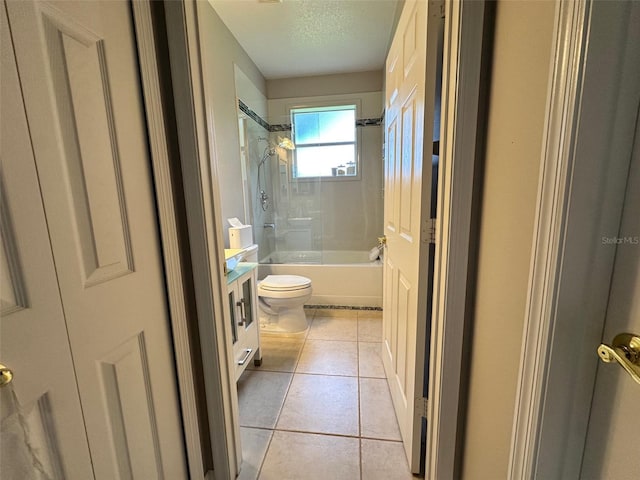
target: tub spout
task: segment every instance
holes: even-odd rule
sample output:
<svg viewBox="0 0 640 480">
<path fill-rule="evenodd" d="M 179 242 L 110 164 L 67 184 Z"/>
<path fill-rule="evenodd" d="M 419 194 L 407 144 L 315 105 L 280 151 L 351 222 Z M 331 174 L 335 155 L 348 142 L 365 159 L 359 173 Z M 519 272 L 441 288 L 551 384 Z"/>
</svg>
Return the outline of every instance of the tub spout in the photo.
<svg viewBox="0 0 640 480">
<path fill-rule="evenodd" d="M 275 230 L 275 224 L 273 223 L 265 223 L 263 226 L 263 228 L 270 228 Z"/>
</svg>

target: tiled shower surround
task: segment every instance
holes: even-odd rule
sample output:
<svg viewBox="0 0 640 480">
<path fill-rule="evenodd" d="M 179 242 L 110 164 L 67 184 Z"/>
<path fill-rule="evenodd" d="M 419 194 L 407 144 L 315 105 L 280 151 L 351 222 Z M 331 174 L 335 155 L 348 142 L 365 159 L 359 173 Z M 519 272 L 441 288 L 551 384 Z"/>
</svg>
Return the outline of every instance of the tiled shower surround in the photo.
<svg viewBox="0 0 640 480">
<path fill-rule="evenodd" d="M 274 224 L 274 228 L 261 232 L 265 235 L 259 258 L 268 258 L 273 252 L 304 251 L 368 252 L 375 244 L 383 226 L 382 210 L 383 165 L 382 158 L 383 116 L 379 116 L 382 109 L 381 92 L 365 92 L 351 95 L 288 98 L 267 100 L 267 114 L 261 113 L 265 110 L 260 102 L 255 102 L 255 106 L 240 96 L 237 104 L 239 113 L 246 123 L 247 131 L 258 130 L 262 132 L 257 136 L 268 137 L 273 145 L 277 144 L 280 138 L 292 137 L 290 111 L 291 105 L 340 105 L 346 102 L 357 105 L 359 117 L 356 121 L 358 160 L 358 175 L 353 178 L 341 178 L 323 177 L 297 180 L 290 176 L 296 152 L 276 148 L 276 154 L 263 165 L 262 174 L 270 204 L 265 213 L 253 200 L 259 196 L 255 179 L 249 183 L 252 217 L 248 221 L 253 223 L 258 232 L 264 223 Z M 265 142 L 257 143 L 250 134 L 247 138 L 249 158 L 258 157 L 255 161 L 248 162 L 246 169 L 251 177 L 257 177 L 255 172 L 265 146 Z M 269 222 L 261 222 L 266 217 L 273 217 Z"/>
<path fill-rule="evenodd" d="M 269 132 L 276 132 L 291 131 L 291 124 L 275 124 L 271 125 L 268 123 L 256 113 L 241 100 L 239 98 L 238 103 L 239 110 L 245 114 Z M 380 118 L 374 118 L 356 119 L 356 127 L 373 126 L 382 126 L 384 119 L 384 114 Z"/>
<path fill-rule="evenodd" d="M 409 472 L 380 356 L 382 335 L 382 312 L 374 310 L 325 309 L 304 309 L 311 324 L 305 335 L 297 336 L 262 336 L 263 364 L 245 371 L 238 383 L 239 408 L 244 461 L 239 479 L 282 480 L 325 480 L 330 479 L 359 480 L 408 480 L 414 478 Z"/>
</svg>

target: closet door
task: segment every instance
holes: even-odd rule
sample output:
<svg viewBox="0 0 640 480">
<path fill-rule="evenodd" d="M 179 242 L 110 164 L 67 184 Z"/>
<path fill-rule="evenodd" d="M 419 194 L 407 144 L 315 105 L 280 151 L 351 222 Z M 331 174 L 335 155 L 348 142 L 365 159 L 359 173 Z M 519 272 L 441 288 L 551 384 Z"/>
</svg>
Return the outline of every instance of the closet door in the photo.
<svg viewBox="0 0 640 480">
<path fill-rule="evenodd" d="M 1 25 L 0 110 L 2 117 L 0 124 L 0 209 L 1 238 L 0 259 L 1 277 L 0 362 L 12 371 L 14 376 L 10 383 L 0 388 L 0 478 L 7 479 L 91 479 L 93 474 L 71 355 L 34 160 L 4 4 L 0 8 Z"/>
<path fill-rule="evenodd" d="M 23 1 L 6 3 L 43 200 L 95 476 L 97 480 L 122 478 L 151 479 L 187 479 L 186 463 L 157 223 L 131 9 L 129 2 L 118 0 L 90 1 Z"/>
</svg>

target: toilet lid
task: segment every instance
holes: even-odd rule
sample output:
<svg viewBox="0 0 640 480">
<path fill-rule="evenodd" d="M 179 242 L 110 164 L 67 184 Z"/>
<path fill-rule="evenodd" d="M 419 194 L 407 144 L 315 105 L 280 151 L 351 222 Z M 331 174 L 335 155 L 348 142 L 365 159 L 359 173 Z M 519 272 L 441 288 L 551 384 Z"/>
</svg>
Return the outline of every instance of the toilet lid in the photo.
<svg viewBox="0 0 640 480">
<path fill-rule="evenodd" d="M 260 282 L 260 287 L 266 290 L 277 291 L 297 290 L 308 287 L 311 283 L 311 280 L 305 277 L 293 275 L 269 275 Z"/>
</svg>

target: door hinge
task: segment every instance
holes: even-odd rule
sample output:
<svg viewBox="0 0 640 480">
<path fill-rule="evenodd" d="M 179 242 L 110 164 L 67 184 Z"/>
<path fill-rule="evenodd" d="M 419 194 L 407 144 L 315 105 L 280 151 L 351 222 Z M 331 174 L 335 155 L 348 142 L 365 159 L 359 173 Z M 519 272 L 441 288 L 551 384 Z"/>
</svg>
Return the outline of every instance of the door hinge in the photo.
<svg viewBox="0 0 640 480">
<path fill-rule="evenodd" d="M 436 244 L 436 219 L 432 218 L 425 221 L 425 225 L 423 233 L 423 238 L 425 243 L 431 243 Z"/>
<path fill-rule="evenodd" d="M 428 416 L 428 399 L 424 397 L 417 397 L 416 400 L 416 406 L 415 406 L 418 416 L 421 417 L 427 418 Z"/>
</svg>

